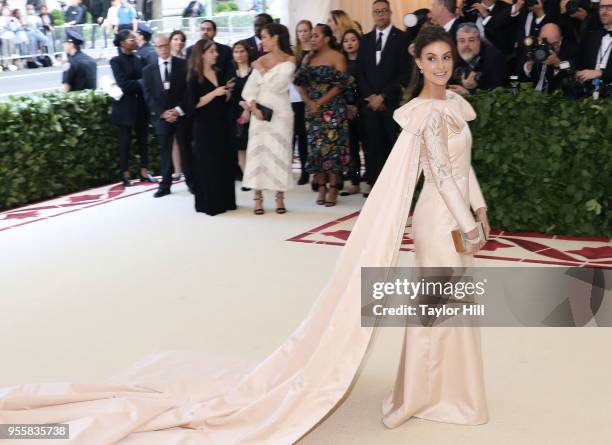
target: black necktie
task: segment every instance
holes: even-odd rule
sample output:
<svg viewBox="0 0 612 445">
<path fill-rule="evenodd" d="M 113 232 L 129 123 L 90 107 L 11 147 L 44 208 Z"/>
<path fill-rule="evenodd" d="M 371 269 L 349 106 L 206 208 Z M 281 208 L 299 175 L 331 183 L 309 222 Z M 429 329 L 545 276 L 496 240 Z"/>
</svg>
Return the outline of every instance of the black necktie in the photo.
<svg viewBox="0 0 612 445">
<path fill-rule="evenodd" d="M 382 51 L 382 40 L 383 32 L 379 32 L 378 38 L 376 42 L 376 51 Z"/>
<path fill-rule="evenodd" d="M 169 80 L 168 62 L 168 61 L 164 61 L 164 82 L 170 81 Z"/>
</svg>

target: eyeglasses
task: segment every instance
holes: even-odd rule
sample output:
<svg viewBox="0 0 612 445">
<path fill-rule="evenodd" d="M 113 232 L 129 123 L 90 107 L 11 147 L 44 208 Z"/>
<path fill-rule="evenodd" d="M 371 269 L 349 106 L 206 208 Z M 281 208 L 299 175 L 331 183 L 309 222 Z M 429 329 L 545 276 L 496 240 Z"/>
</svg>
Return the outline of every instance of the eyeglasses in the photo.
<svg viewBox="0 0 612 445">
<path fill-rule="evenodd" d="M 612 12 L 612 4 L 608 5 L 601 5 L 600 4 L 599 9 L 605 11 Z"/>
<path fill-rule="evenodd" d="M 389 9 L 375 9 L 374 11 L 373 9 L 373 14 L 376 15 L 387 15 L 385 14 L 389 13 Z"/>
</svg>

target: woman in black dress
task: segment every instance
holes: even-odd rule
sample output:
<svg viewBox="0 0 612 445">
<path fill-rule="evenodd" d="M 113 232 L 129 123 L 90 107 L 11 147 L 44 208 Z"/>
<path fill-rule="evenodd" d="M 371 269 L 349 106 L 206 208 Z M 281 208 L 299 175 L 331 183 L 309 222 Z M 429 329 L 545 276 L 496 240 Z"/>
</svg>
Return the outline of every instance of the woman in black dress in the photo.
<svg viewBox="0 0 612 445">
<path fill-rule="evenodd" d="M 194 153 L 195 207 L 197 212 L 202 212 L 212 216 L 230 210 L 236 210 L 234 179 L 234 153 L 229 145 L 228 116 L 228 102 L 234 82 L 225 83 L 215 65 L 218 57 L 216 46 L 212 40 L 204 39 L 197 42 L 194 46 L 189 60 L 187 102 L 187 108 L 193 118 L 193 145 Z"/>
<path fill-rule="evenodd" d="M 246 150 L 248 142 L 248 137 L 250 113 L 248 104 L 242 98 L 242 91 L 252 71 L 251 65 L 254 60 L 253 55 L 247 42 L 243 40 L 235 43 L 232 48 L 234 67 L 235 67 L 234 78 L 235 84 L 233 88 L 229 103 L 230 144 L 237 156 L 237 160 L 241 171 L 240 176 L 241 178 L 244 171 L 246 162 Z M 250 188 L 242 187 L 242 191 L 248 191 Z"/>
<path fill-rule="evenodd" d="M 130 186 L 129 153 L 132 131 L 135 131 L 138 141 L 140 157 L 140 182 L 157 182 L 148 170 L 149 155 L 148 146 L 148 111 L 145 101 L 141 84 L 143 64 L 142 59 L 135 54 L 137 43 L 136 35 L 129 30 L 122 30 L 115 36 L 114 43 L 119 49 L 119 55 L 112 58 L 110 63 L 116 83 L 123 93 L 119 101 L 112 101 L 112 120 L 118 129 L 120 168 L 122 172 L 123 186 Z"/>
<path fill-rule="evenodd" d="M 347 103 L 349 124 L 349 159 L 348 178 L 351 182 L 351 187 L 347 190 L 340 193 L 341 197 L 360 193 L 361 171 L 361 165 L 360 148 L 363 137 L 362 125 L 358 111 L 358 106 L 360 99 L 358 88 L 358 75 L 357 58 L 361 36 L 357 30 L 349 29 L 344 34 L 342 40 L 342 49 L 347 59 L 348 73 L 352 76 L 355 81 L 353 85 L 353 93 L 350 101 Z"/>
</svg>

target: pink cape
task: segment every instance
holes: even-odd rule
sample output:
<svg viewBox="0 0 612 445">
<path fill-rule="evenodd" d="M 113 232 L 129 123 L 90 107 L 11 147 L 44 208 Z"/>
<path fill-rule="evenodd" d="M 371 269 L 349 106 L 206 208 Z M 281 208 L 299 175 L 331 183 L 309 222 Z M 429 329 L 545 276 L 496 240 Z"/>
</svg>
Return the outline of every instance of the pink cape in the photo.
<svg viewBox="0 0 612 445">
<path fill-rule="evenodd" d="M 0 389 L 0 423 L 66 423 L 70 425 L 70 439 L 61 442 L 68 444 L 171 444 L 200 443 L 209 445 L 250 444 L 288 444 L 296 442 L 330 412 L 347 392 L 360 366 L 373 332 L 373 327 L 361 327 L 360 273 L 362 267 L 390 267 L 396 263 L 418 174 L 421 134 L 431 107 L 440 107 L 450 127 L 463 125 L 474 117 L 470 106 L 455 93 L 448 92 L 448 101 L 414 99 L 396 111 L 394 117 L 403 129 L 340 255 L 330 279 L 305 318 L 291 336 L 259 364 L 227 360 L 186 352 L 155 353 L 105 384 L 83 384 L 61 383 L 27 384 Z"/>
</svg>

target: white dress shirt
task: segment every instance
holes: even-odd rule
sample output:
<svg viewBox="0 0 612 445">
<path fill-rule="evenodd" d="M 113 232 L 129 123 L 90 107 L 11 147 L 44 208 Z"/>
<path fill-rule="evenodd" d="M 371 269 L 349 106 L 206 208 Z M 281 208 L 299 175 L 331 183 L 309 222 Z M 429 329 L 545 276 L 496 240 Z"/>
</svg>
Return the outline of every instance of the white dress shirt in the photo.
<svg viewBox="0 0 612 445">
<path fill-rule="evenodd" d="M 378 65 L 380 62 L 382 55 L 382 53 L 384 49 L 392 28 L 392 24 L 390 24 L 383 30 L 379 30 L 377 27 L 375 30 L 376 34 L 375 39 L 375 44 L 378 39 L 381 32 L 382 32 L 382 42 L 381 49 L 380 51 L 376 51 L 376 64 Z"/>
<path fill-rule="evenodd" d="M 596 65 L 595 69 L 599 69 L 604 70 L 607 66 L 610 55 L 612 51 L 612 38 L 608 32 L 602 39 L 601 42 L 597 57 Z"/>
<path fill-rule="evenodd" d="M 453 25 L 457 19 L 457 17 L 455 17 L 452 19 L 444 25 L 443 26 L 443 27 L 446 32 L 450 32 L 451 29 Z"/>
<path fill-rule="evenodd" d="M 167 59 L 163 59 L 160 57 L 158 57 L 158 62 L 160 74 L 160 78 L 162 79 L 162 82 L 169 82 L 170 80 L 169 78 L 165 80 L 165 62 L 168 62 L 167 65 L 168 74 L 170 75 L 171 74 L 172 64 L 172 56 Z"/>
<path fill-rule="evenodd" d="M 163 59 L 160 57 L 158 57 L 158 66 L 160 73 L 160 77 L 163 83 L 170 82 L 170 78 L 172 67 L 172 56 L 167 59 Z M 174 109 L 178 112 L 180 116 L 184 116 L 185 114 L 183 110 L 182 110 L 180 106 L 176 106 Z M 165 62 L 169 62 L 167 64 L 168 75 L 168 79 L 165 79 L 165 71 L 166 67 Z"/>
<path fill-rule="evenodd" d="M 480 32 L 481 37 L 485 37 L 485 30 L 484 28 L 489 21 L 490 21 L 492 17 L 491 13 L 494 8 L 496 3 L 495 2 L 489 6 L 488 6 L 482 2 L 482 4 L 489 13 L 488 17 L 483 18 L 479 13 L 479 15 L 476 22 L 476 26 L 477 26 Z"/>
</svg>

